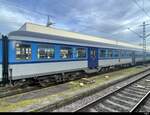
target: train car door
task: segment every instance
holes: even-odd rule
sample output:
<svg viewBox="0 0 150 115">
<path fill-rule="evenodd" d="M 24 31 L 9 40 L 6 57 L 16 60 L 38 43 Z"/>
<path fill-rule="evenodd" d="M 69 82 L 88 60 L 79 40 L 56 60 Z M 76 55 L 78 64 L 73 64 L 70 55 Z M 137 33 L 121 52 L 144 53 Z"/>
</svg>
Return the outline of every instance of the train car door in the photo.
<svg viewBox="0 0 150 115">
<path fill-rule="evenodd" d="M 0 82 L 2 82 L 2 39 L 0 35 Z"/>
<path fill-rule="evenodd" d="M 89 49 L 88 47 L 88 66 L 90 69 L 94 69 L 94 68 L 98 67 L 98 48 L 94 48 L 90 47 Z"/>
<path fill-rule="evenodd" d="M 2 56 L 3 54 L 2 59 L 2 78 L 3 76 L 2 81 L 4 85 L 8 83 L 9 82 L 8 73 L 8 37 L 6 36 L 2 36 Z"/>
</svg>

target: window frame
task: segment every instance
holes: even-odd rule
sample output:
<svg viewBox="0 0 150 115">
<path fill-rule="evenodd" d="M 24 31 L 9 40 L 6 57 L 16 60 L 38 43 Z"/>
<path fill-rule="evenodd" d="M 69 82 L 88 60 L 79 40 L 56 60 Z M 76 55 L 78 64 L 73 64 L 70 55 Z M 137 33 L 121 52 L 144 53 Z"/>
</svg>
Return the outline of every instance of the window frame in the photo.
<svg viewBox="0 0 150 115">
<path fill-rule="evenodd" d="M 60 48 L 59 53 L 61 61 L 62 60 L 66 60 L 74 58 L 73 57 L 73 47 L 69 46 L 65 45 L 67 46 L 63 45 L 65 46 L 60 46 Z M 62 55 L 61 50 L 66 48 L 67 50 L 67 48 L 71 50 L 71 52 L 70 56 L 66 58 L 62 58 Z"/>
<path fill-rule="evenodd" d="M 124 50 L 120 50 L 120 57 L 122 58 L 126 58 L 126 51 Z"/>
<path fill-rule="evenodd" d="M 32 57 L 33 59 L 32 55 L 33 51 L 32 50 L 32 44 L 31 43 L 21 42 L 15 42 L 15 60 L 18 61 L 32 61 Z M 17 59 L 17 44 L 22 45 L 29 45 L 31 50 L 31 53 L 29 59 Z M 29 48 L 28 47 L 28 49 L 29 49 Z M 29 51 L 28 50 L 28 52 L 29 52 Z M 20 53 L 20 55 L 21 55 L 21 54 Z M 28 55 L 29 55 L 29 54 L 28 53 Z"/>
<path fill-rule="evenodd" d="M 76 47 L 75 58 L 80 59 L 85 59 L 87 56 L 87 48 L 83 47 Z M 83 57 L 78 57 L 79 55 L 77 57 L 78 51 L 78 49 L 84 49 L 85 53 L 85 56 Z"/>
<path fill-rule="evenodd" d="M 55 58 L 56 49 L 54 45 L 50 44 L 38 44 L 36 50 L 37 48 L 36 54 L 37 60 L 54 60 Z M 38 49 L 40 48 L 45 49 L 49 49 L 53 48 L 54 50 L 53 57 L 51 58 L 39 58 L 38 56 L 39 52 Z"/>
<path fill-rule="evenodd" d="M 111 59 L 112 57 L 113 59 L 113 49 L 108 49 L 107 52 L 107 58 Z M 109 54 L 111 50 L 111 57 Z"/>
<path fill-rule="evenodd" d="M 119 50 L 118 49 L 114 49 L 113 52 L 113 57 L 115 58 L 119 58 Z"/>
<path fill-rule="evenodd" d="M 99 58 L 101 59 L 105 59 L 107 55 L 107 49 L 101 48 L 99 50 Z M 104 54 L 106 55 L 101 56 L 102 52 L 101 54 L 101 51 L 105 51 Z"/>
</svg>

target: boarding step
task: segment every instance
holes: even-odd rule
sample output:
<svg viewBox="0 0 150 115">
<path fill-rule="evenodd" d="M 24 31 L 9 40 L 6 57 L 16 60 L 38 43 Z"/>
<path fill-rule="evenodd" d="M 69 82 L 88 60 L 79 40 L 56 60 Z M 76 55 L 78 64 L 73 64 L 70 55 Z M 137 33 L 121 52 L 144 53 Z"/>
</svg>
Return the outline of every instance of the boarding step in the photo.
<svg viewBox="0 0 150 115">
<path fill-rule="evenodd" d="M 99 71 L 98 69 L 86 69 L 85 72 L 89 74 L 95 73 Z"/>
</svg>

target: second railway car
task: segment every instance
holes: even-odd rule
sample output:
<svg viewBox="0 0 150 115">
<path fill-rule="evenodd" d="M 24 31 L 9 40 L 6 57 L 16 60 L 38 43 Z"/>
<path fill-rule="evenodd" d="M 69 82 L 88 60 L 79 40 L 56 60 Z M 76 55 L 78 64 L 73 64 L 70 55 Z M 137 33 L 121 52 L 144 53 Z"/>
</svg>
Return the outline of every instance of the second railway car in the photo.
<svg viewBox="0 0 150 115">
<path fill-rule="evenodd" d="M 89 36 L 57 29 L 50 28 L 43 26 L 38 25 L 29 23 L 28 22 L 17 31 L 11 32 L 8 36 L 8 60 L 7 60 L 9 64 L 7 69 L 8 75 L 9 80 L 19 80 L 33 78 L 35 79 L 42 78 L 42 76 L 51 75 L 53 76 L 49 76 L 57 81 L 62 81 L 66 79 L 73 77 L 77 73 L 81 72 L 90 73 L 98 72 L 106 68 L 125 65 L 134 65 L 137 63 L 142 61 L 142 48 L 129 44 L 117 41 L 109 40 L 101 38 Z M 0 53 L 2 53 L 2 43 L 0 40 Z M 2 58 L 0 54 L 0 61 L 2 66 Z M 146 57 L 150 56 L 148 53 Z M 148 57 L 146 61 L 149 61 Z"/>
</svg>

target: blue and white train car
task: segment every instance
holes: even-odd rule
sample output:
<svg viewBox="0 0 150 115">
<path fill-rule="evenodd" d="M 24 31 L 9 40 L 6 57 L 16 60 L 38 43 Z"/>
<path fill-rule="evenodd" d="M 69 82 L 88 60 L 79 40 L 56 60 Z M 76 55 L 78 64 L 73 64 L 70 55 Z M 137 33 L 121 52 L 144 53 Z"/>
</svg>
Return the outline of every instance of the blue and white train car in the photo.
<svg viewBox="0 0 150 115">
<path fill-rule="evenodd" d="M 47 42 L 41 39 L 41 40 L 36 39 L 36 43 L 35 41 L 30 41 L 30 39 L 33 40 L 33 38 L 28 37 L 29 39 L 24 40 L 26 41 L 18 41 L 16 37 L 14 40 L 12 36 L 11 39 L 11 41 L 9 46 L 11 47 L 9 53 L 10 54 L 9 57 L 9 69 L 13 70 L 12 71 L 12 76 L 13 80 L 26 78 L 33 77 L 42 76 L 52 74 L 59 73 L 67 71 L 76 71 L 87 67 L 87 55 L 81 56 L 77 59 L 73 53 L 75 53 L 78 49 L 86 53 L 87 49 L 83 47 L 74 47 L 71 45 L 64 45 L 56 44 L 56 41 L 54 44 L 51 42 Z M 61 54 L 60 56 L 60 52 L 61 50 Z"/>
<path fill-rule="evenodd" d="M 136 51 L 135 52 L 135 59 L 136 63 L 144 62 L 143 61 L 143 50 L 142 52 Z"/>
<path fill-rule="evenodd" d="M 106 67 L 116 65 L 128 64 L 132 64 L 132 51 L 127 50 L 113 49 L 106 49 L 105 51 L 102 50 L 104 49 L 100 49 L 99 55 L 100 53 L 99 62 L 99 66 L 104 67 Z M 104 56 L 106 57 L 101 56 L 101 53 L 102 55 L 104 51 L 105 53 L 106 52 L 108 54 Z"/>
<path fill-rule="evenodd" d="M 33 32 L 21 31 L 18 31 L 10 33 L 9 38 L 9 70 L 11 70 L 12 81 L 13 80 L 14 80 L 33 77 L 40 76 L 58 73 L 76 71 L 87 68 L 88 66 L 87 53 L 88 51 L 86 47 L 82 46 L 79 44 L 71 44 L 71 42 L 64 41 L 64 40 L 63 36 L 62 38 L 55 36 L 46 35 L 38 33 Z M 78 54 L 78 55 L 75 54 L 79 53 Z M 27 26 L 29 25 L 24 25 Z M 58 40 L 61 39 L 63 40 Z"/>
<path fill-rule="evenodd" d="M 54 74 L 71 72 L 76 71 L 84 71 L 90 73 L 91 71 L 96 72 L 100 71 L 102 67 L 108 67 L 118 65 L 122 65 L 127 64 L 134 65 L 136 62 L 134 52 L 143 52 L 141 47 L 130 44 L 112 40 L 96 37 L 89 36 L 57 29 L 47 27 L 29 23 L 24 24 L 18 31 L 11 32 L 8 37 L 9 39 L 9 49 L 8 53 L 9 71 L 9 76 L 11 76 L 12 80 L 24 79 L 29 78 L 47 75 Z"/>
</svg>

